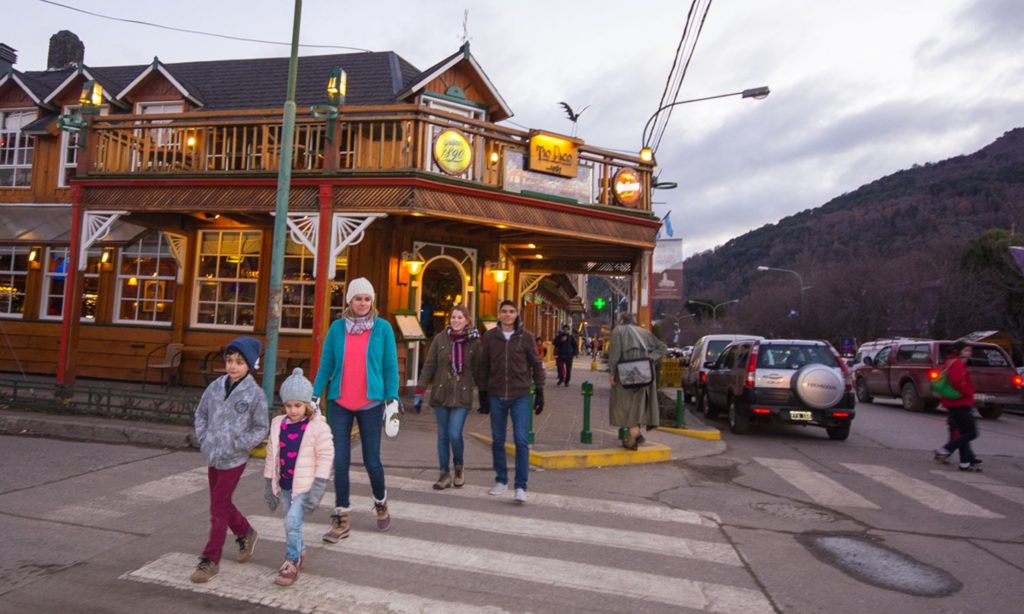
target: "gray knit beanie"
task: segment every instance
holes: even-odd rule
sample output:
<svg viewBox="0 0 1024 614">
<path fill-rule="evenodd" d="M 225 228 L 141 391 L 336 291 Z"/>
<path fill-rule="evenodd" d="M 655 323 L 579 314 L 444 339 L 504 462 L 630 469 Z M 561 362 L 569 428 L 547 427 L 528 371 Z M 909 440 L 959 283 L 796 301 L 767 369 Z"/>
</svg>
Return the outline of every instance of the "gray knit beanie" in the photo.
<svg viewBox="0 0 1024 614">
<path fill-rule="evenodd" d="M 303 401 L 308 403 L 312 403 L 313 387 L 310 381 L 304 377 L 302 368 L 295 368 L 290 376 L 284 380 L 280 387 L 279 392 L 282 402 L 293 401 Z"/>
</svg>

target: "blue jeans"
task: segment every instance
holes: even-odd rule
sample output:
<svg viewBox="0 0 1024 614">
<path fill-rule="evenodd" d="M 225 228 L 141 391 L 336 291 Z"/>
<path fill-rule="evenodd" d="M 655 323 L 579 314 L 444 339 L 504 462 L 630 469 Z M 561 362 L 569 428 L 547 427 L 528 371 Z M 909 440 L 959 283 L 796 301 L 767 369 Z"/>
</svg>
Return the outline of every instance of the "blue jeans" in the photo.
<svg viewBox="0 0 1024 614">
<path fill-rule="evenodd" d="M 455 465 L 463 465 L 463 454 L 464 450 L 463 429 L 468 413 L 468 408 L 435 406 L 434 410 L 437 426 L 438 441 L 437 445 L 440 470 L 446 472 L 450 470 L 449 461 L 450 455 Z"/>
<path fill-rule="evenodd" d="M 284 525 L 286 540 L 286 559 L 297 564 L 304 549 L 302 531 L 304 515 L 303 504 L 307 493 L 303 493 L 293 496 L 290 490 L 281 490 L 281 497 L 284 507 Z"/>
<path fill-rule="evenodd" d="M 358 423 L 363 462 L 370 480 L 374 500 L 383 501 L 386 496 L 384 469 L 381 460 L 381 442 L 384 404 L 360 411 L 350 411 L 335 403 L 330 408 L 328 423 L 332 430 L 335 452 L 334 460 L 335 502 L 336 507 L 350 508 L 350 492 L 349 473 L 351 450 L 351 434 L 354 421 Z"/>
<path fill-rule="evenodd" d="M 529 466 L 529 454 L 528 433 L 530 413 L 529 394 L 521 397 L 510 399 L 489 398 L 490 404 L 490 419 L 492 435 L 492 445 L 493 465 L 496 475 L 495 482 L 508 484 L 507 462 L 505 449 L 507 418 L 511 412 L 515 453 L 515 488 L 525 490 L 527 486 Z"/>
</svg>

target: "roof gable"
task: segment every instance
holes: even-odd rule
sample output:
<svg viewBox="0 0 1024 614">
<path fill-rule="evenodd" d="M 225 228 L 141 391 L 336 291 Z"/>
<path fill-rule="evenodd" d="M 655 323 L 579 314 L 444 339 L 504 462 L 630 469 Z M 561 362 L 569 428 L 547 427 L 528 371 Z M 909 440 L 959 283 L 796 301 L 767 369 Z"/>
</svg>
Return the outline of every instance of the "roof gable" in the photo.
<svg viewBox="0 0 1024 614">
<path fill-rule="evenodd" d="M 169 83 L 185 98 L 197 106 L 200 107 L 204 106 L 202 100 L 192 92 L 163 65 L 156 56 L 153 61 L 116 95 L 116 99 L 123 99 L 135 88 L 151 75 L 157 74 L 162 76 Z"/>
<path fill-rule="evenodd" d="M 426 91 L 432 84 L 439 87 L 434 87 L 443 94 L 451 90 L 451 84 L 445 83 L 443 77 L 449 71 L 454 69 L 464 71 L 469 79 L 480 84 L 483 90 L 480 94 L 490 114 L 490 120 L 496 122 L 512 117 L 513 113 L 505 101 L 471 53 L 468 41 L 455 53 L 415 76 L 409 81 L 406 88 L 399 93 L 397 99 L 402 100 Z"/>
</svg>

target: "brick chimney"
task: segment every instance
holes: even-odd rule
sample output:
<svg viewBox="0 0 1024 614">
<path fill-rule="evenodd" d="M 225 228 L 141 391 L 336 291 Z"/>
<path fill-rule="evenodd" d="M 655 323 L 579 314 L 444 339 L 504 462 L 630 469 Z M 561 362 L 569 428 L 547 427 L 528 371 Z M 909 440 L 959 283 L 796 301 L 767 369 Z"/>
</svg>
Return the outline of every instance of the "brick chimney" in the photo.
<svg viewBox="0 0 1024 614">
<path fill-rule="evenodd" d="M 0 77 L 7 74 L 16 62 L 17 60 L 16 50 L 3 43 L 0 43 Z"/>
<path fill-rule="evenodd" d="M 62 30 L 50 37 L 47 66 L 47 70 L 58 70 L 82 64 L 84 59 L 84 44 L 73 32 Z"/>
</svg>

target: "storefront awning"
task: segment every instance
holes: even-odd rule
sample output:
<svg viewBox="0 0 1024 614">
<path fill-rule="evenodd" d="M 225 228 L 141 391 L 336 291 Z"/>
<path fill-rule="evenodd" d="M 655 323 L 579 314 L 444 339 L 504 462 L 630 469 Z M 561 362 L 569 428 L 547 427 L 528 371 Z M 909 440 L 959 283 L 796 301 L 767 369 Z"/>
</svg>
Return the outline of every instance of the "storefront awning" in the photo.
<svg viewBox="0 0 1024 614">
<path fill-rule="evenodd" d="M 0 242 L 12 243 L 69 244 L 71 237 L 72 210 L 70 206 L 38 204 L 14 205 L 0 205 Z M 107 243 L 129 243 L 147 230 L 145 227 L 119 220 L 111 226 L 109 233 L 101 242 Z"/>
</svg>

